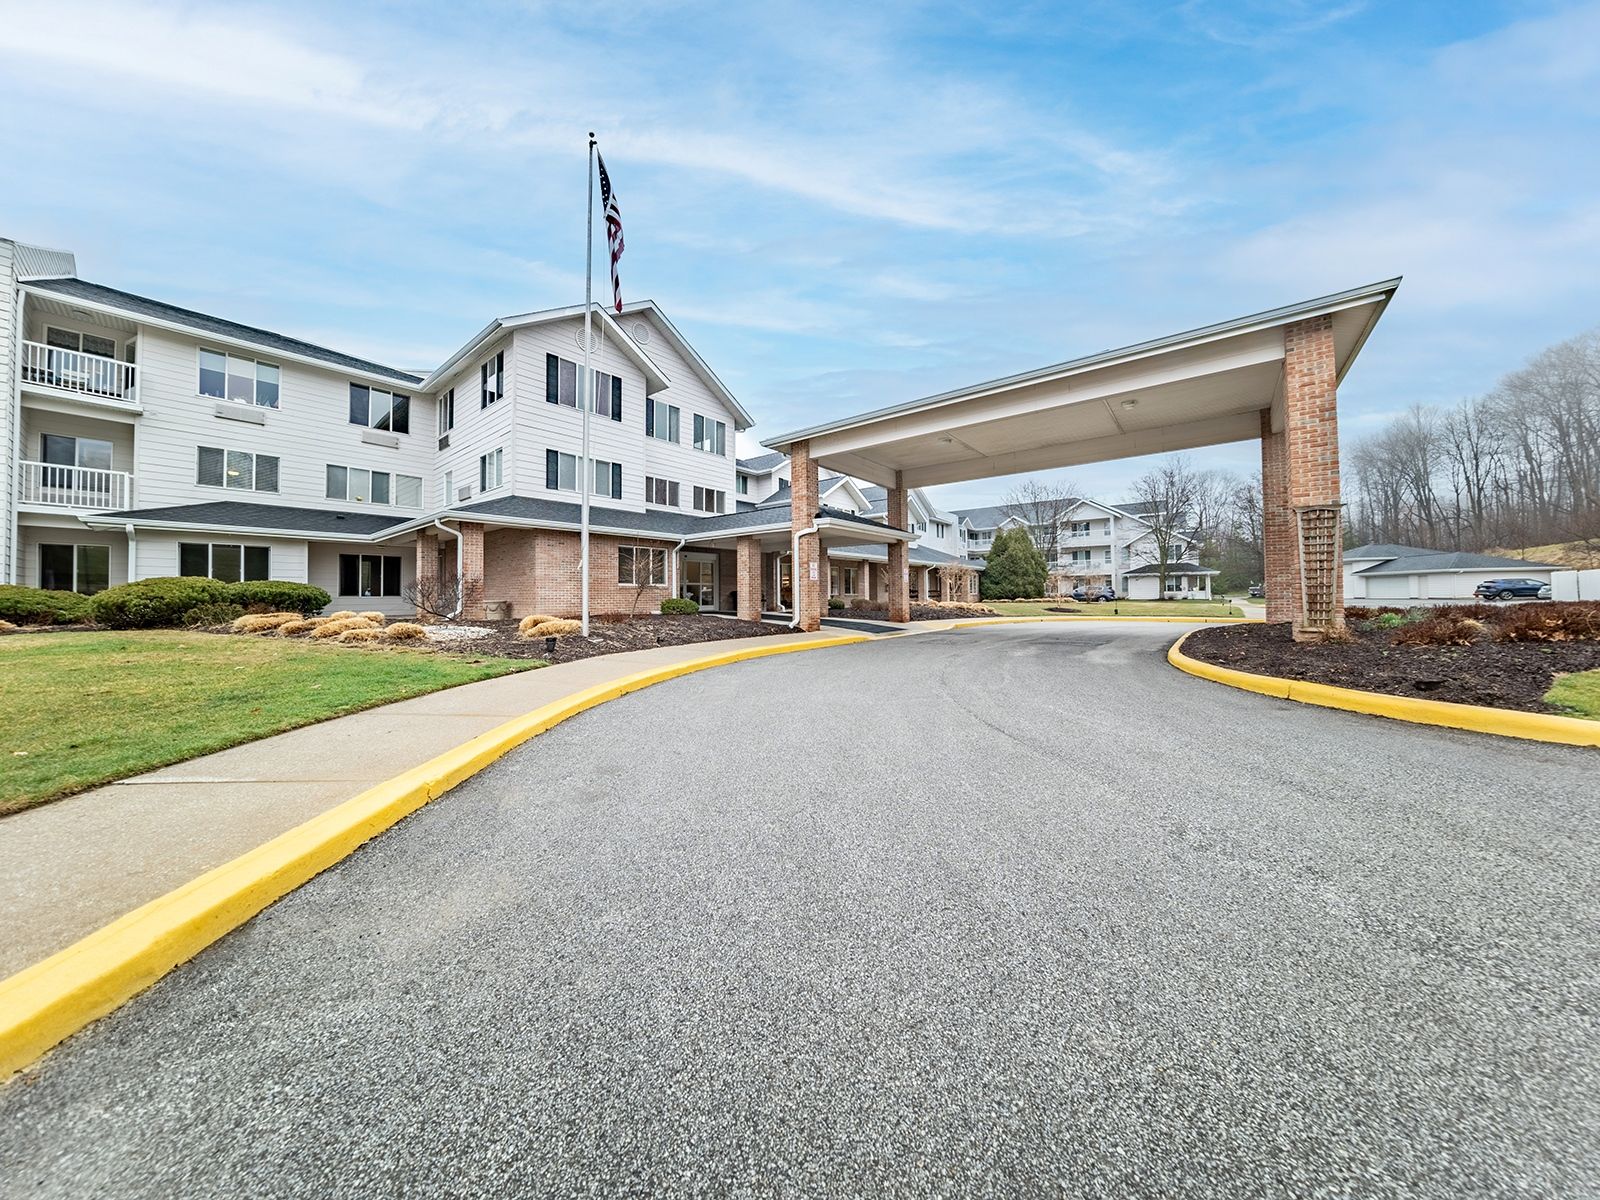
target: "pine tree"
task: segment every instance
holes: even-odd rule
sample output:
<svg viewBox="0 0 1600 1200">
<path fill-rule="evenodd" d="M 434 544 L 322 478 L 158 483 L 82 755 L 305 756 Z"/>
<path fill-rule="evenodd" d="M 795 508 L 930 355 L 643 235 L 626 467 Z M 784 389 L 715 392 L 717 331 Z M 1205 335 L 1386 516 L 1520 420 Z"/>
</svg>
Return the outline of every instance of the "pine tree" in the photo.
<svg viewBox="0 0 1600 1200">
<path fill-rule="evenodd" d="M 1037 598 L 1044 596 L 1047 579 L 1047 563 L 1026 530 L 1018 526 L 997 533 L 986 559 L 987 565 L 981 576 L 981 595 L 983 599 Z"/>
</svg>

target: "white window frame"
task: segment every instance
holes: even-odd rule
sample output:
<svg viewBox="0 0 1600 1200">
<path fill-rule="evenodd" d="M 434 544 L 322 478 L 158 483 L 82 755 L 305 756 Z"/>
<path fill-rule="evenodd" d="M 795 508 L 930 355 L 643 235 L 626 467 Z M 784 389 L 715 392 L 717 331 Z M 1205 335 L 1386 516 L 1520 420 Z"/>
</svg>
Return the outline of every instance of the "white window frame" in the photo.
<svg viewBox="0 0 1600 1200">
<path fill-rule="evenodd" d="M 680 431 L 681 411 L 679 407 L 661 399 L 647 399 L 646 403 L 650 406 L 651 426 L 649 436 L 657 440 L 678 444 L 680 440 Z"/>
<path fill-rule="evenodd" d="M 276 411 L 281 409 L 283 380 L 282 365 L 248 356 L 216 349 L 203 345 L 196 348 L 196 395 L 210 399 L 268 409 Z M 201 374 L 204 354 L 214 355 L 224 359 L 222 395 L 202 391 Z M 251 398 L 246 400 L 230 396 L 230 381 L 234 376 L 230 365 L 235 362 L 251 364 Z M 271 402 L 263 402 L 260 397 L 261 372 L 263 368 L 275 374 L 274 385 L 277 393 Z"/>
<path fill-rule="evenodd" d="M 726 422 L 701 414 L 694 414 L 694 430 L 693 449 L 726 458 Z"/>
<path fill-rule="evenodd" d="M 421 510 L 424 506 L 422 498 L 423 477 L 344 464 L 330 463 L 325 466 L 325 499 L 349 503 L 374 504 L 385 507 Z M 418 498 L 416 504 L 401 504 L 398 499 L 401 479 L 414 485 Z M 371 498 L 375 490 L 374 481 L 379 476 L 386 477 L 388 500 L 377 501 Z M 336 494 L 333 488 L 331 474 L 334 470 L 345 472 L 343 494 Z M 365 487 L 353 483 L 357 476 L 365 477 Z M 356 491 L 363 491 L 365 495 L 355 495 Z"/>
<path fill-rule="evenodd" d="M 237 582 L 246 580 L 245 553 L 248 550 L 265 552 L 267 558 L 266 573 L 259 578 L 263 580 L 272 579 L 272 560 L 271 547 L 244 543 L 222 542 L 189 542 L 179 538 L 177 551 L 178 557 L 177 568 L 181 574 L 184 545 L 204 546 L 207 553 L 207 578 L 218 578 L 214 573 L 215 551 L 219 546 L 239 550 L 239 578 L 235 580 L 221 580 L 225 582 Z"/>
<path fill-rule="evenodd" d="M 680 483 L 660 477 L 647 476 L 645 480 L 645 503 L 664 507 L 681 508 Z M 657 499 L 658 495 L 666 497 L 664 499 Z"/>
<path fill-rule="evenodd" d="M 438 435 L 442 438 L 450 433 L 455 425 L 455 389 L 452 387 L 441 394 L 437 402 L 438 406 L 437 423 Z"/>
<path fill-rule="evenodd" d="M 44 549 L 55 547 L 70 547 L 73 552 L 71 588 L 65 589 L 82 594 L 96 594 L 79 592 L 85 572 L 83 561 L 85 551 L 104 551 L 106 561 L 104 574 L 107 588 L 112 587 L 110 545 L 91 543 L 74 543 L 51 541 L 37 543 L 37 571 L 38 587 L 43 588 L 47 585 L 43 574 L 44 568 Z"/>
<path fill-rule="evenodd" d="M 499 447 L 479 456 L 479 477 L 480 491 L 487 492 L 504 486 L 503 455 L 503 447 Z"/>
<path fill-rule="evenodd" d="M 230 447 L 197 445 L 195 486 L 200 487 L 256 492 L 275 495 L 281 493 L 281 476 L 282 464 L 280 456 L 240 450 Z M 221 483 L 207 483 L 201 477 L 201 455 L 208 450 L 222 454 L 223 479 Z M 258 464 L 261 459 L 271 460 L 274 464 L 277 486 L 269 489 L 258 486 Z M 235 469 L 237 459 L 248 459 L 249 485 L 232 485 L 228 483 L 230 469 Z"/>
<path fill-rule="evenodd" d="M 618 585 L 626 587 L 665 587 L 667 582 L 667 552 L 665 548 L 634 545 L 623 545 L 618 547 Z M 642 559 L 647 565 L 644 579 L 640 579 L 639 565 Z"/>
<path fill-rule="evenodd" d="M 575 493 L 579 491 L 580 483 L 578 472 L 579 456 L 548 448 L 546 452 L 545 485 L 546 490 Z M 556 485 L 552 488 L 549 482 L 549 472 L 548 455 L 553 451 L 557 456 Z M 569 487 L 564 481 L 568 476 L 569 463 L 571 468 L 570 475 L 571 482 Z"/>
<path fill-rule="evenodd" d="M 714 515 L 725 512 L 726 500 L 726 494 L 725 490 L 695 485 L 693 489 L 692 506 L 694 511 Z M 711 503 L 712 507 L 705 507 L 707 503 Z"/>
</svg>

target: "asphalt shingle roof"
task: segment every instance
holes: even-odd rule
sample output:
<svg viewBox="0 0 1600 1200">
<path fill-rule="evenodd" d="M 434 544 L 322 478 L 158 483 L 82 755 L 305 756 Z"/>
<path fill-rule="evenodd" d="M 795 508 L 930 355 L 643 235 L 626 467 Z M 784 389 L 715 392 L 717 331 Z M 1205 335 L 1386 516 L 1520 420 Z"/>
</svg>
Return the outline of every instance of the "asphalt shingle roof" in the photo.
<svg viewBox="0 0 1600 1200">
<path fill-rule="evenodd" d="M 1511 575 L 1530 570 L 1552 570 L 1559 569 L 1556 565 L 1503 557 L 1464 552 L 1424 552 L 1395 557 L 1354 572 L 1362 576 L 1403 575 L 1448 571 L 1480 571 Z"/>
<path fill-rule="evenodd" d="M 1343 556 L 1346 561 L 1359 560 L 1385 560 L 1400 557 L 1427 555 L 1435 555 L 1443 552 L 1437 550 L 1396 544 L 1368 544 L 1344 551 Z"/>
<path fill-rule="evenodd" d="M 27 286 L 64 296 L 103 304 L 132 313 L 247 342 L 265 349 L 291 353 L 323 362 L 331 366 L 370 373 L 415 386 L 423 382 L 419 376 L 280 334 L 241 324 L 76 278 L 28 279 Z"/>
<path fill-rule="evenodd" d="M 216 501 L 189 505 L 169 506 L 96 514 L 96 521 L 139 521 L 291 531 L 312 534 L 347 534 L 355 538 L 363 538 L 409 521 L 410 517 L 236 501 Z"/>
<path fill-rule="evenodd" d="M 774 452 L 745 459 L 739 459 L 736 463 L 737 467 L 748 472 L 759 473 L 766 473 L 786 461 L 788 456 L 781 453 Z"/>
<path fill-rule="evenodd" d="M 1168 575 L 1179 574 L 1217 574 L 1217 570 L 1201 567 L 1198 563 L 1191 561 L 1169 562 L 1166 569 Z M 1154 562 L 1123 572 L 1125 576 L 1160 575 L 1160 566 Z M 1072 564 L 1062 563 L 1063 568 Z"/>
</svg>

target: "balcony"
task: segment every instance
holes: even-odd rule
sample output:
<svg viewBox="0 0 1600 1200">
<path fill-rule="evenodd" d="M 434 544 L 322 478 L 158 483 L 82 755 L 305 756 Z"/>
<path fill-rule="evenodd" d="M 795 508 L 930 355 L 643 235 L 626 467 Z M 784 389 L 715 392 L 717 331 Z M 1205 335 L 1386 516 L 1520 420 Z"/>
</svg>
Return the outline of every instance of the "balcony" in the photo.
<svg viewBox="0 0 1600 1200">
<path fill-rule="evenodd" d="M 23 384 L 53 389 L 125 405 L 137 405 L 137 369 L 135 364 L 24 340 L 22 344 L 21 379 Z"/>
<path fill-rule="evenodd" d="M 23 460 L 20 464 L 19 504 L 23 505 L 76 510 L 112 511 L 129 507 L 132 497 L 132 474 L 124 472 Z"/>
</svg>

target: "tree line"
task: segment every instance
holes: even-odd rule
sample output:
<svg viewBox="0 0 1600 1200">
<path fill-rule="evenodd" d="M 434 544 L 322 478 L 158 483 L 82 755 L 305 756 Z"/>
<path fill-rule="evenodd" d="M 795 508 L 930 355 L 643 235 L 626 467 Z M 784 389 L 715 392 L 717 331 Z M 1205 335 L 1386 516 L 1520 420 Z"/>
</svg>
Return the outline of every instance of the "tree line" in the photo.
<svg viewBox="0 0 1600 1200">
<path fill-rule="evenodd" d="M 1542 350 L 1523 368 L 1504 376 L 1489 393 L 1446 406 L 1416 405 L 1380 429 L 1351 442 L 1346 463 L 1347 529 L 1356 542 L 1394 543 L 1472 551 L 1578 541 L 1600 550 L 1600 332 L 1599 328 Z"/>
</svg>

